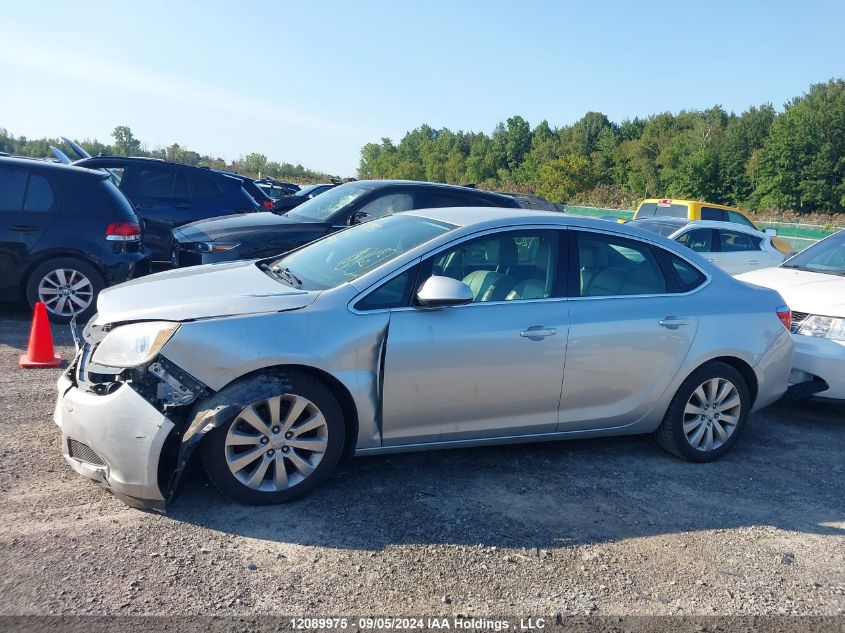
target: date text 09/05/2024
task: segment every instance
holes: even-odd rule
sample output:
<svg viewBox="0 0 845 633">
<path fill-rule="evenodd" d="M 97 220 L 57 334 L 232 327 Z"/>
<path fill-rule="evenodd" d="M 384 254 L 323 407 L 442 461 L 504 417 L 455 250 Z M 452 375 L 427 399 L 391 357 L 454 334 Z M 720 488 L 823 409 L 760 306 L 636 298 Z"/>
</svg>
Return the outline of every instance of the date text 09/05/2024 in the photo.
<svg viewBox="0 0 845 633">
<path fill-rule="evenodd" d="M 289 619 L 292 630 L 312 630 L 316 629 L 329 630 L 333 629 L 342 630 L 354 627 L 360 630 L 412 630 L 419 629 L 428 630 L 432 629 L 453 630 L 492 631 L 514 630 L 519 631 L 541 630 L 545 628 L 547 622 L 542 618 L 520 618 L 518 623 L 503 619 L 465 618 L 459 617 L 363 617 L 355 619 L 343 617 L 304 617 Z"/>
</svg>

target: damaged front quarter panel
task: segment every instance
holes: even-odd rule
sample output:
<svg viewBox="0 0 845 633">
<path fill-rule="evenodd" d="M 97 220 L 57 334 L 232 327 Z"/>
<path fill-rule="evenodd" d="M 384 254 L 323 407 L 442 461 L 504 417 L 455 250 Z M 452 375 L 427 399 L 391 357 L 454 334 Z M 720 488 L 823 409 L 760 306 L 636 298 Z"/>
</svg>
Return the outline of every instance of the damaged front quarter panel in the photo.
<svg viewBox="0 0 845 633">
<path fill-rule="evenodd" d="M 166 486 L 161 489 L 167 503 L 171 501 L 176 492 L 183 473 L 195 448 L 207 434 L 230 420 L 238 413 L 252 402 L 290 391 L 290 384 L 283 375 L 268 372 L 255 375 L 251 381 L 238 380 L 209 397 L 199 401 L 184 421 L 183 432 L 178 434 L 179 442 L 174 465 Z"/>
</svg>

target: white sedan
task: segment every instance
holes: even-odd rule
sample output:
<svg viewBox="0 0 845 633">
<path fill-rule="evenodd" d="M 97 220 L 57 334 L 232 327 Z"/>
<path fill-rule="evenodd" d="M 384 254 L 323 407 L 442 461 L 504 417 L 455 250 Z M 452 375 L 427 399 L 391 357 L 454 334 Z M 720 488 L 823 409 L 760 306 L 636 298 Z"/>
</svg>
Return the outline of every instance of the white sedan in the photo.
<svg viewBox="0 0 845 633">
<path fill-rule="evenodd" d="M 783 261 L 784 255 L 773 245 L 772 239 L 777 233 L 770 229 L 763 231 L 735 223 L 716 221 L 692 221 L 681 218 L 651 218 L 631 221 L 630 225 L 660 234 L 684 245 L 695 251 L 730 274 L 735 275 L 756 269 L 777 266 Z"/>
<path fill-rule="evenodd" d="M 742 281 L 777 290 L 784 298 L 792 311 L 792 328 L 795 350 L 790 382 L 794 384 L 807 383 L 811 387 L 809 391 L 825 399 L 845 400 L 845 229 L 809 247 L 777 267 L 751 272 L 737 277 Z"/>
</svg>

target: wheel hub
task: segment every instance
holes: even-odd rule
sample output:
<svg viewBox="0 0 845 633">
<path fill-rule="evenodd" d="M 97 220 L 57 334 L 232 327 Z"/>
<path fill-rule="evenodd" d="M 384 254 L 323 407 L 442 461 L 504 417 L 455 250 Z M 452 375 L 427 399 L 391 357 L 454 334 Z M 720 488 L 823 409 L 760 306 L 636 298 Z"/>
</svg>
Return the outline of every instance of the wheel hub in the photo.
<svg viewBox="0 0 845 633">
<path fill-rule="evenodd" d="M 251 488 L 267 492 L 274 492 L 292 487 L 305 479 L 316 469 L 326 450 L 328 441 L 328 426 L 322 413 L 316 405 L 302 396 L 287 394 L 257 402 L 244 408 L 230 425 L 225 442 L 225 458 L 230 471 L 241 483 Z"/>
</svg>

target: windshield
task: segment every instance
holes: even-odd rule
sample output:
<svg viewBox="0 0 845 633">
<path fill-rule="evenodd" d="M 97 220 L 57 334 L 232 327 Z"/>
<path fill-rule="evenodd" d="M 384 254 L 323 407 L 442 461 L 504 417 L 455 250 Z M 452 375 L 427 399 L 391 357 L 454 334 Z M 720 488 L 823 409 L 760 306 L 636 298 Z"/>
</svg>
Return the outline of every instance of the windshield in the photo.
<svg viewBox="0 0 845 633">
<path fill-rule="evenodd" d="M 391 215 L 355 226 L 333 234 L 278 259 L 262 264 L 267 273 L 283 283 L 309 290 L 332 288 L 355 279 L 380 265 L 393 259 L 421 244 L 447 232 L 456 226 L 412 215 Z"/>
<path fill-rule="evenodd" d="M 636 221 L 631 223 L 632 226 L 656 233 L 662 236 L 669 236 L 683 227 L 676 224 L 670 224 L 652 221 Z"/>
<path fill-rule="evenodd" d="M 329 221 L 332 216 L 359 198 L 372 190 L 374 186 L 356 182 L 344 184 L 334 188 L 304 202 L 288 213 L 287 217 L 297 220 L 309 222 L 322 222 Z"/>
<path fill-rule="evenodd" d="M 688 209 L 687 205 L 666 203 L 662 202 L 650 202 L 648 203 L 642 203 L 637 212 L 636 219 L 647 217 L 667 217 L 688 218 Z"/>
<path fill-rule="evenodd" d="M 782 267 L 845 276 L 845 229 L 807 248 L 784 263 Z"/>
</svg>

